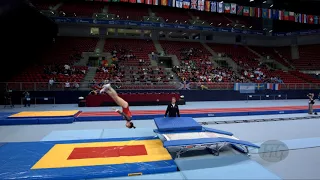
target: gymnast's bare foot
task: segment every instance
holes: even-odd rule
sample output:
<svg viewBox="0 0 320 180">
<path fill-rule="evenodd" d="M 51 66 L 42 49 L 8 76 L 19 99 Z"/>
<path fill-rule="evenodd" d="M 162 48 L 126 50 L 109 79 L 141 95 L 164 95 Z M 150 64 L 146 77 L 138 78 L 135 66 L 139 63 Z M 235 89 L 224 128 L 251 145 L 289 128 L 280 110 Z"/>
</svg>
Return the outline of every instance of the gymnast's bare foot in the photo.
<svg viewBox="0 0 320 180">
<path fill-rule="evenodd" d="M 105 91 L 111 87 L 111 85 L 109 84 L 105 84 L 107 85 L 103 85 L 103 87 L 100 91 L 100 93 L 107 92 Z"/>
</svg>

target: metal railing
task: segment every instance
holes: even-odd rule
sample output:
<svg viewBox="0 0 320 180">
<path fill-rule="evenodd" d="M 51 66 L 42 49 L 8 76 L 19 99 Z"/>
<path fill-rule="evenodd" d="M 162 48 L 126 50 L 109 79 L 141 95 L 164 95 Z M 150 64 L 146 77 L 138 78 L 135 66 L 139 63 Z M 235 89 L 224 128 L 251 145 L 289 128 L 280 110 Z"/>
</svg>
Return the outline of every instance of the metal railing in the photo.
<svg viewBox="0 0 320 180">
<path fill-rule="evenodd" d="M 117 89 L 128 90 L 177 90 L 181 89 L 196 90 L 200 89 L 205 90 L 234 90 L 234 83 L 202 83 L 192 82 L 187 85 L 184 85 L 180 82 L 172 81 L 174 82 L 116 82 L 111 84 Z M 70 84 L 70 88 L 66 88 L 64 82 L 59 83 L 55 83 L 51 85 L 47 82 L 0 82 L 0 85 L 2 89 L 8 88 L 15 91 L 51 91 L 74 90 L 90 90 L 94 86 L 99 86 L 99 84 L 95 84 L 87 82 L 79 82 L 79 88 L 74 88 L 74 84 L 72 81 Z M 287 83 L 283 84 L 279 84 L 279 90 L 293 90 L 314 89 L 320 89 L 320 84 L 304 83 Z M 263 90 L 258 88 L 255 90 Z"/>
</svg>

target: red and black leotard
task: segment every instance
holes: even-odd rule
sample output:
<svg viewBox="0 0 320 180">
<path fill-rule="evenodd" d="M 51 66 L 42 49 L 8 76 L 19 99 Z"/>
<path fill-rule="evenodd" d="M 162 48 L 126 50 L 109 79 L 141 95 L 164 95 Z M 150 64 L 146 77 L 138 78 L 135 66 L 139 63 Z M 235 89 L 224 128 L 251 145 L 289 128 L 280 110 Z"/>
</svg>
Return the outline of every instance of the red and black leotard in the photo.
<svg viewBox="0 0 320 180">
<path fill-rule="evenodd" d="M 130 112 L 129 106 L 126 108 L 122 108 L 122 111 L 127 117 L 131 119 L 132 117 L 131 110 Z"/>
</svg>

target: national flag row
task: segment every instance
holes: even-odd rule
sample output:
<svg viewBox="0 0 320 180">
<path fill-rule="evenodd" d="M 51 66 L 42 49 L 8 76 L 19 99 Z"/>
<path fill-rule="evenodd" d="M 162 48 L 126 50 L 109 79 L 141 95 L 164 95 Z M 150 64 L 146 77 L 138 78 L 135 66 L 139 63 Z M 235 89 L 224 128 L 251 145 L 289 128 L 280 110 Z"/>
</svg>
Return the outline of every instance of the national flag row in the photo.
<svg viewBox="0 0 320 180">
<path fill-rule="evenodd" d="M 255 7 L 241 6 L 235 3 L 228 3 L 220 2 L 205 0 L 97 0 L 95 1 L 116 2 L 142 3 L 144 4 L 168 6 L 172 7 L 188 9 L 192 9 L 202 11 L 222 13 L 239 15 L 251 17 L 264 18 L 269 19 L 290 21 L 300 23 L 316 24 L 320 24 L 319 21 L 319 16 L 314 15 L 310 15 L 281 10 L 261 8 Z"/>
</svg>

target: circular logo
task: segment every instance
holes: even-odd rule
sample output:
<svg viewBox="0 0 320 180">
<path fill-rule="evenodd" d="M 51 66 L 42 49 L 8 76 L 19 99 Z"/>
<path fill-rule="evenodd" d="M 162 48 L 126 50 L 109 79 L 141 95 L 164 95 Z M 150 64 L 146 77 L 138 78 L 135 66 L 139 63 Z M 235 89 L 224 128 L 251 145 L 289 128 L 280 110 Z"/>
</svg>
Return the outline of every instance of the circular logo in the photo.
<svg viewBox="0 0 320 180">
<path fill-rule="evenodd" d="M 284 143 L 280 141 L 276 140 L 269 140 L 271 141 L 267 141 L 262 144 L 261 144 L 260 148 L 258 152 L 260 157 L 264 160 L 268 162 L 279 162 L 285 159 L 289 154 L 289 150 L 288 146 Z"/>
</svg>

